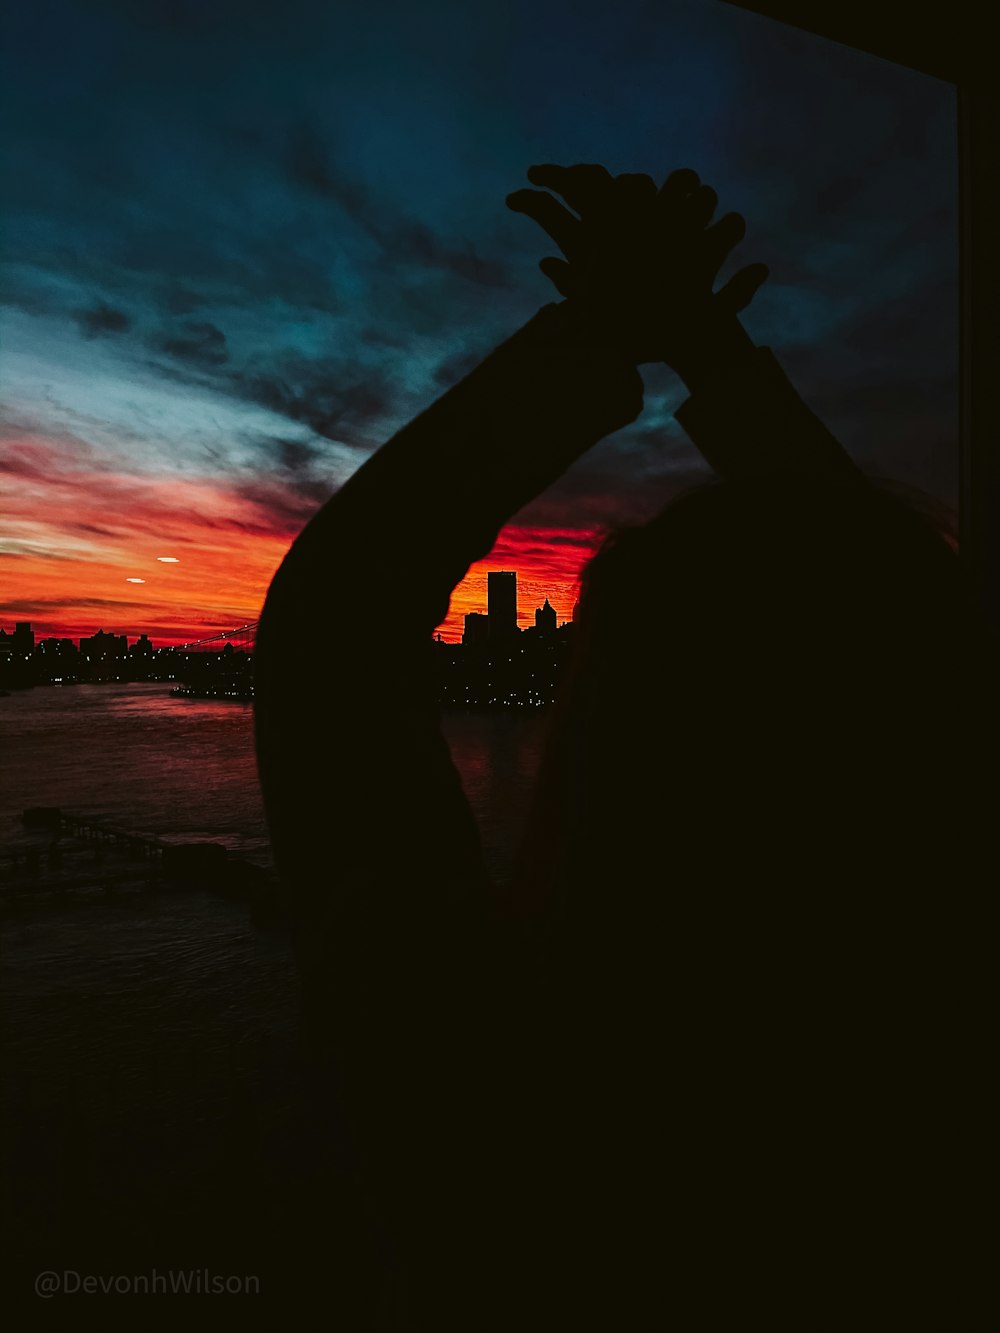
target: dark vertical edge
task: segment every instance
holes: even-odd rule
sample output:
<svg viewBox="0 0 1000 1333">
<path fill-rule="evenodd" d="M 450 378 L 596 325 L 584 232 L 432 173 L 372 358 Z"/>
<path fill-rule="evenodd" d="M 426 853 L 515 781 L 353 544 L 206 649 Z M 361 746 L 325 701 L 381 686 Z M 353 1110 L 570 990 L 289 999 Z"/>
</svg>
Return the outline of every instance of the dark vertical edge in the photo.
<svg viewBox="0 0 1000 1333">
<path fill-rule="evenodd" d="M 962 489 L 960 541 L 990 617 L 1000 626 L 1000 421 L 1000 160 L 1000 102 L 994 89 L 981 79 L 959 87 L 961 326 L 961 409 Z"/>
<path fill-rule="evenodd" d="M 959 547 L 963 561 L 976 576 L 981 572 L 981 554 L 979 547 L 980 526 L 974 514 L 974 483 L 975 469 L 972 456 L 972 259 L 971 226 L 972 112 L 969 89 L 960 85 L 957 89 L 957 134 L 959 210 L 959 390 L 959 442 L 960 458 Z"/>
</svg>

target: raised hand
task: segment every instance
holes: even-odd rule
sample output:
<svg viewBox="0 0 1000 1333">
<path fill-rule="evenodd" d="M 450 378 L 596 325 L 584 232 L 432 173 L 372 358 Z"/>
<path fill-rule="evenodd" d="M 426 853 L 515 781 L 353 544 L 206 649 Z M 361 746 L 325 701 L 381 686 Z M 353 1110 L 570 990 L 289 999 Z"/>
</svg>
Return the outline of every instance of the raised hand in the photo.
<svg viewBox="0 0 1000 1333">
<path fill-rule="evenodd" d="M 745 234 L 745 222 L 737 213 L 729 213 L 712 225 L 718 197 L 692 170 L 675 170 L 659 190 L 649 175 L 629 174 L 614 177 L 601 165 L 556 166 L 532 166 L 527 178 L 542 190 L 520 190 L 508 196 L 508 206 L 533 218 L 563 251 L 564 259 L 548 257 L 539 266 L 561 294 L 580 310 L 598 338 L 624 351 L 637 363 L 665 360 L 690 383 L 706 362 L 750 344 L 737 319 L 768 275 L 765 264 L 753 264 L 739 271 L 718 293 L 713 288 L 723 263 Z"/>
</svg>

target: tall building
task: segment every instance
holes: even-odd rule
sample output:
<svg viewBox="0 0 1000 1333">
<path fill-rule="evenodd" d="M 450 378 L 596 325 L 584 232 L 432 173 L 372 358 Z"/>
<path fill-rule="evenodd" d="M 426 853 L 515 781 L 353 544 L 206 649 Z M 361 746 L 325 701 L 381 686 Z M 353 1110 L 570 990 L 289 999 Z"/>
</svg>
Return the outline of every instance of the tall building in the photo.
<svg viewBox="0 0 1000 1333">
<path fill-rule="evenodd" d="M 12 640 L 12 646 L 14 654 L 29 658 L 34 651 L 35 645 L 35 638 L 30 622 L 16 622 Z"/>
<path fill-rule="evenodd" d="M 57 683 L 79 680 L 81 670 L 80 655 L 73 640 L 68 638 L 47 637 L 39 640 L 36 646 L 35 661 L 36 680 Z"/>
<path fill-rule="evenodd" d="M 491 571 L 488 575 L 488 625 L 489 637 L 491 641 L 508 639 L 517 634 L 517 576 L 515 572 Z"/>
<path fill-rule="evenodd" d="M 464 620 L 464 631 L 462 641 L 463 646 L 472 647 L 486 643 L 489 636 L 489 622 L 486 613 L 466 613 Z"/>
<path fill-rule="evenodd" d="M 555 632 L 557 624 L 557 612 L 550 604 L 547 597 L 544 606 L 535 610 L 535 626 L 538 633 L 547 635 Z"/>
<path fill-rule="evenodd" d="M 127 635 L 118 636 L 98 630 L 94 636 L 80 639 L 80 653 L 90 661 L 98 661 L 125 657 L 127 652 Z"/>
</svg>

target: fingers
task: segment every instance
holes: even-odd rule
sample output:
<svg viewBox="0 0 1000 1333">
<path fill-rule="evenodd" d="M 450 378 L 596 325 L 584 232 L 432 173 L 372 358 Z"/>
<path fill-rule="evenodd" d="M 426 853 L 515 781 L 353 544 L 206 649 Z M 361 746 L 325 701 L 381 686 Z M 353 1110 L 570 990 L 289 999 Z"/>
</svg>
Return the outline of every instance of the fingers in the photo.
<svg viewBox="0 0 1000 1333">
<path fill-rule="evenodd" d="M 683 199 L 699 187 L 700 181 L 697 173 L 690 169 L 678 169 L 669 176 L 660 190 L 658 198 L 661 204 L 672 205 Z"/>
<path fill-rule="evenodd" d="M 696 230 L 706 227 L 711 220 L 718 202 L 717 193 L 709 186 L 701 185 L 679 203 L 678 214 L 682 213 L 687 224 Z"/>
<path fill-rule="evenodd" d="M 712 247 L 724 255 L 728 254 L 733 248 L 743 240 L 746 232 L 746 225 L 745 220 L 740 214 L 733 212 L 726 215 L 707 229 L 706 241 L 711 241 Z"/>
<path fill-rule="evenodd" d="M 564 298 L 580 291 L 581 275 L 575 266 L 580 260 L 589 260 L 594 243 L 593 221 L 620 216 L 628 228 L 640 225 L 635 240 L 641 250 L 648 237 L 640 223 L 657 217 L 680 244 L 695 242 L 695 233 L 702 233 L 696 242 L 697 256 L 691 255 L 699 271 L 711 280 L 734 248 L 743 240 L 747 224 L 738 213 L 729 213 L 710 226 L 719 200 L 713 188 L 702 184 L 696 172 L 686 168 L 672 172 L 659 190 L 649 175 L 627 172 L 613 178 L 602 165 L 581 163 L 570 167 L 542 163 L 528 169 L 530 183 L 541 188 L 517 190 L 506 198 L 509 207 L 532 218 L 562 250 L 565 260 L 547 256 L 538 266 Z M 712 299 L 723 309 L 735 315 L 748 306 L 769 274 L 766 265 L 754 264 L 741 269 Z M 642 205 L 652 202 L 657 208 L 647 214 Z"/>
<path fill-rule="evenodd" d="M 624 173 L 614 178 L 614 190 L 618 200 L 626 200 L 630 202 L 652 202 L 657 196 L 657 189 L 652 177 L 644 174 L 632 173 Z"/>
<path fill-rule="evenodd" d="M 658 190 L 651 176 L 639 173 L 624 173 L 613 178 L 604 166 L 593 164 L 581 164 L 565 167 L 549 163 L 530 167 L 527 174 L 531 183 L 557 193 L 582 217 L 606 213 L 608 208 L 620 203 L 636 203 L 655 200 Z"/>
<path fill-rule="evenodd" d="M 577 290 L 578 286 L 572 266 L 564 260 L 553 257 L 546 257 L 540 261 L 539 267 L 543 274 L 552 282 L 559 294 L 567 299 Z"/>
<path fill-rule="evenodd" d="M 717 273 L 732 250 L 743 240 L 746 230 L 745 219 L 738 213 L 730 213 L 708 228 L 704 235 L 702 242 L 712 273 Z"/>
<path fill-rule="evenodd" d="M 531 166 L 527 173 L 529 181 L 534 185 L 551 190 L 560 195 L 574 209 L 581 214 L 602 205 L 613 183 L 613 179 L 607 169 L 597 164 L 579 164 L 567 167 L 550 164 Z"/>
<path fill-rule="evenodd" d="M 768 266 L 762 263 L 755 263 L 744 268 L 734 275 L 716 295 L 714 299 L 729 313 L 738 314 L 750 304 L 757 292 L 769 275 Z"/>
<path fill-rule="evenodd" d="M 711 187 L 701 184 L 697 173 L 690 169 L 679 169 L 671 174 L 659 191 L 657 198 L 658 211 L 665 222 L 673 229 L 679 227 L 683 230 L 698 231 L 707 227 L 711 220 L 718 202 L 717 194 Z M 717 239 L 721 242 L 725 241 L 733 224 L 728 222 Z M 736 243 L 735 239 L 729 247 Z"/>
<path fill-rule="evenodd" d="M 567 259 L 572 259 L 580 249 L 581 222 L 550 194 L 540 191 L 522 189 L 507 196 L 507 204 L 513 211 L 522 213 L 535 220 L 563 252 Z"/>
</svg>

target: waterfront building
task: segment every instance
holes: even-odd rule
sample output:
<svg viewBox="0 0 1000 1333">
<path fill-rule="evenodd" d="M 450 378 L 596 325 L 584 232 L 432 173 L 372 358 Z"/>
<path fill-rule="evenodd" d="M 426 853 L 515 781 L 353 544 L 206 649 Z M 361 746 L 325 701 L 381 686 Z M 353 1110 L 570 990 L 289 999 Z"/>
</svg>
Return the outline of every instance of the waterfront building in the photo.
<svg viewBox="0 0 1000 1333">
<path fill-rule="evenodd" d="M 515 572 L 501 571 L 490 571 L 488 575 L 488 632 L 491 641 L 500 641 L 511 638 L 518 633 L 517 618 L 517 576 Z"/>
<path fill-rule="evenodd" d="M 535 627 L 539 634 L 549 635 L 555 632 L 557 625 L 557 613 L 546 598 L 544 606 L 535 610 Z"/>
<path fill-rule="evenodd" d="M 464 621 L 464 630 L 461 644 L 466 647 L 474 647 L 484 645 L 489 639 L 489 623 L 487 615 L 479 612 L 473 612 L 465 614 Z"/>
</svg>

